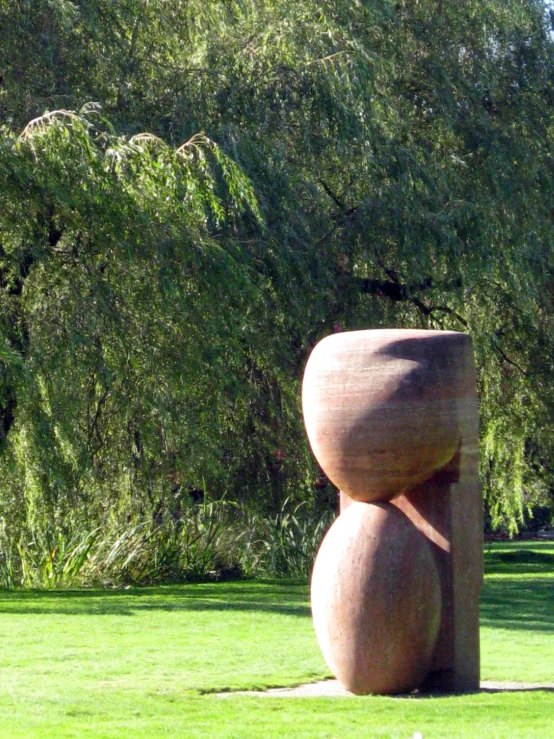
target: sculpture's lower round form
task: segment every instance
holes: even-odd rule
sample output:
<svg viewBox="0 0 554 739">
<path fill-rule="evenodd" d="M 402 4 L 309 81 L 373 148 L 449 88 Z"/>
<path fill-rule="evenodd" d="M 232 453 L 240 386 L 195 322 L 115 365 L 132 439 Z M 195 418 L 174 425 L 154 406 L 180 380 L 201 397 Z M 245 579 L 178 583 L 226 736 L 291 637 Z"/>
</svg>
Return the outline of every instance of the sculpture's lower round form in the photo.
<svg viewBox="0 0 554 739">
<path fill-rule="evenodd" d="M 441 611 L 441 595 L 439 578 L 430 544 L 406 516 L 391 503 L 375 504 L 356 502 L 337 518 L 322 543 L 314 565 L 311 588 L 312 611 L 317 638 L 328 665 L 339 681 L 346 689 L 356 694 L 392 694 L 412 691 L 420 685 L 429 672 L 439 628 Z"/>
</svg>

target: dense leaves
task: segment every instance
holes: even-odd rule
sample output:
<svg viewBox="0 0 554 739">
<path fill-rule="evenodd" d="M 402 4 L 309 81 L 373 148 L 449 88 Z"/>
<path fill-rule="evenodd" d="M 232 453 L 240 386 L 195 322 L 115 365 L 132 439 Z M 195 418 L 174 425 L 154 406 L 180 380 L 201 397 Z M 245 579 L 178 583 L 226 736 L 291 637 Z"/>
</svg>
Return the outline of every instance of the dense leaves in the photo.
<svg viewBox="0 0 554 739">
<path fill-rule="evenodd" d="M 314 2 L 107 0 L 0 0 L 3 55 L 0 65 L 0 275 L 2 309 L 0 420 L 3 471 L 0 514 L 11 536 L 54 518 L 62 527 L 178 515 L 190 492 L 208 489 L 259 509 L 278 511 L 285 497 L 312 498 L 317 475 L 303 436 L 298 397 L 302 367 L 314 342 L 333 330 L 386 326 L 424 326 L 469 331 L 475 340 L 481 402 L 483 480 L 492 520 L 514 526 L 525 505 L 547 494 L 552 479 L 553 235 L 553 145 L 554 59 L 549 17 L 541 1 L 357 0 Z"/>
</svg>

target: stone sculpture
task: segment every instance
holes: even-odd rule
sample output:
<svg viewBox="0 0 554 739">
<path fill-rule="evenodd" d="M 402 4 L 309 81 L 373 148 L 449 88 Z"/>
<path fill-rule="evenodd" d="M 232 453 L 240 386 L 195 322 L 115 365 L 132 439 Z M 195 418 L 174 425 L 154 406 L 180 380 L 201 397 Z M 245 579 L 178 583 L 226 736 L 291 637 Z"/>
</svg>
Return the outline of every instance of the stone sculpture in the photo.
<svg viewBox="0 0 554 739">
<path fill-rule="evenodd" d="M 454 332 L 414 330 L 373 330 L 335 334 L 324 339 L 314 348 L 306 367 L 302 395 L 305 424 L 314 455 L 331 481 L 341 490 L 341 513 L 324 539 L 314 565 L 311 593 L 313 618 L 318 641 L 331 670 L 346 689 L 358 694 L 392 694 L 416 689 L 462 691 L 479 688 L 478 596 L 482 585 L 482 504 L 478 473 L 478 437 L 476 384 L 471 341 L 467 335 Z"/>
</svg>

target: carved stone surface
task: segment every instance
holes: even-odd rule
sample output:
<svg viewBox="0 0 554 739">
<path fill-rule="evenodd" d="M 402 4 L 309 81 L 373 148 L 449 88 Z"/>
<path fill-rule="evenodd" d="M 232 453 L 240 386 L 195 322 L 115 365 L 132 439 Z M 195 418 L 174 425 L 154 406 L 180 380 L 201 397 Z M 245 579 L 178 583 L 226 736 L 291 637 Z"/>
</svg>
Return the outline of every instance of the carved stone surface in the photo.
<svg viewBox="0 0 554 739">
<path fill-rule="evenodd" d="M 441 619 L 434 653 L 423 677 L 419 671 L 410 683 L 434 689 L 471 690 L 479 686 L 479 646 L 478 597 L 482 583 L 482 503 L 478 475 L 478 439 L 476 383 L 470 337 L 460 333 L 414 330 L 377 330 L 336 334 L 323 340 L 313 351 L 306 368 L 303 389 L 303 408 L 308 437 L 321 467 L 341 491 L 341 512 L 351 506 L 364 521 L 371 502 L 381 501 L 381 508 L 401 510 L 411 522 L 409 526 L 424 536 L 431 551 L 440 582 Z M 347 524 L 335 528 L 343 534 L 330 537 L 337 552 L 367 552 L 363 543 L 353 543 L 366 529 L 354 523 L 354 514 L 348 514 Z M 313 590 L 314 623 L 325 655 L 337 652 L 326 646 L 321 623 L 329 622 L 329 644 L 337 640 L 342 625 L 331 626 L 319 588 Z M 373 654 L 392 647 L 379 638 L 372 647 L 366 634 L 357 647 L 351 638 L 349 649 Z M 374 584 L 368 589 L 360 585 L 358 608 L 369 608 L 367 600 L 380 590 Z M 399 667 L 396 687 L 370 688 L 365 692 L 398 692 L 407 682 Z M 313 572 L 321 572 L 319 558 L 324 556 L 328 564 L 333 558 L 327 543 L 323 545 Z M 371 565 L 373 583 L 381 566 Z M 354 664 L 351 658 L 343 657 L 341 664 Z M 340 553 L 342 571 L 348 570 Z M 422 650 L 422 664 L 428 658 Z M 361 509 L 353 500 L 363 501 Z M 335 615 L 343 612 L 333 606 Z"/>
<path fill-rule="evenodd" d="M 403 493 L 428 479 L 452 459 L 460 444 L 457 396 L 466 389 L 458 386 L 453 375 L 452 340 L 465 339 L 464 335 L 451 332 L 392 330 L 375 330 L 335 334 L 324 339 L 313 350 L 305 371 L 302 398 L 305 425 L 314 454 L 330 479 L 339 489 L 356 500 L 383 501 Z"/>
<path fill-rule="evenodd" d="M 441 599 L 439 576 L 428 541 L 396 507 L 385 504 L 354 503 L 334 523 L 322 543 L 313 571 L 311 594 L 315 630 L 322 652 L 333 673 L 346 689 L 356 694 L 405 692 L 415 689 L 427 675 L 431 665 L 440 623 Z"/>
</svg>

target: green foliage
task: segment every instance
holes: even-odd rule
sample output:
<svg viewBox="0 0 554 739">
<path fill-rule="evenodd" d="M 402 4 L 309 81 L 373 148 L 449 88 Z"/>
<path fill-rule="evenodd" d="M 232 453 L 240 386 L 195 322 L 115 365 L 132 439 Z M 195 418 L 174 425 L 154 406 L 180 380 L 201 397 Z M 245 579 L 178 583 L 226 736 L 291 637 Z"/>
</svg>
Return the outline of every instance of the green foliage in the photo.
<svg viewBox="0 0 554 739">
<path fill-rule="evenodd" d="M 154 506 L 154 485 L 166 476 L 165 487 L 179 483 L 179 461 L 186 446 L 187 478 L 200 477 L 212 473 L 215 457 L 225 453 L 217 441 L 223 420 L 234 412 L 237 374 L 244 372 L 241 350 L 243 313 L 257 299 L 240 255 L 230 240 L 223 243 L 211 237 L 210 228 L 217 228 L 226 208 L 224 186 L 237 212 L 248 206 L 256 217 L 257 204 L 241 171 L 205 136 L 196 136 L 175 151 L 152 136 L 117 137 L 95 123 L 94 108 L 78 115 L 61 110 L 32 122 L 17 139 L 5 130 L 2 139 L 7 187 L 2 193 L 2 269 L 6 285 L 3 318 L 6 348 L 4 364 L 9 382 L 4 394 L 17 412 L 5 459 L 21 482 L 19 497 L 11 490 L 12 506 L 25 508 L 31 524 L 35 513 L 68 520 L 102 507 L 117 515 L 119 505 L 127 516 L 144 504 L 136 494 L 139 484 Z M 232 304 L 221 314 L 226 291 L 233 290 Z M 213 408 L 206 408 L 205 397 L 210 396 Z"/>
<path fill-rule="evenodd" d="M 256 570 L 271 576 L 284 576 L 305 577 L 310 576 L 314 560 L 323 537 L 332 522 L 332 516 L 330 512 L 307 508 L 306 502 L 301 502 L 291 511 L 288 498 L 277 515 L 262 518 L 254 516 L 253 527 L 256 535 L 260 537 L 258 541 L 258 560 Z"/>
<path fill-rule="evenodd" d="M 159 510 L 155 521 L 132 525 L 126 522 L 90 531 L 86 528 L 67 533 L 69 527 L 57 528 L 51 524 L 25 531 L 16 540 L 6 529 L 0 530 L 0 587 L 11 589 L 18 588 L 52 589 L 102 585 L 112 587 L 135 585 L 145 586 L 158 583 L 201 582 L 238 579 L 245 577 L 281 576 L 308 577 L 318 548 L 332 517 L 300 502 L 292 512 L 287 500 L 277 516 L 245 515 L 236 503 L 218 500 L 190 506 L 176 516 Z"/>
<path fill-rule="evenodd" d="M 242 575 L 240 542 L 245 534 L 234 527 L 226 528 L 229 518 L 221 509 L 223 504 L 219 501 L 205 505 L 182 520 L 157 524 L 121 525 L 107 532 L 99 528 L 89 533 L 76 534 L 68 540 L 61 531 L 55 532 L 53 528 L 36 531 L 30 542 L 23 537 L 15 544 L 5 537 L 0 542 L 0 586 L 10 588 L 19 587 L 48 589 L 89 585 L 119 586 L 129 584 L 147 585 L 158 582 L 175 582 L 215 579 Z"/>
<path fill-rule="evenodd" d="M 514 530 L 526 507 L 547 497 L 553 484 L 553 200 L 554 49 L 546 6 L 537 0 L 446 1 L 327 0 L 323 2 L 158 0 L 0 1 L 3 53 L 0 67 L 0 436 L 3 443 L 0 512 L 10 537 L 45 531 L 50 524 L 65 537 L 100 526 L 150 526 L 155 510 L 177 511 L 193 487 L 241 504 L 241 513 L 268 515 L 268 535 L 282 541 L 280 510 L 289 497 L 291 509 L 312 495 L 316 471 L 303 435 L 298 399 L 301 371 L 314 342 L 334 330 L 390 326 L 420 326 L 468 331 L 474 339 L 481 402 L 482 478 L 492 523 Z M 304 540 L 292 522 L 287 531 L 298 548 Z"/>
</svg>

